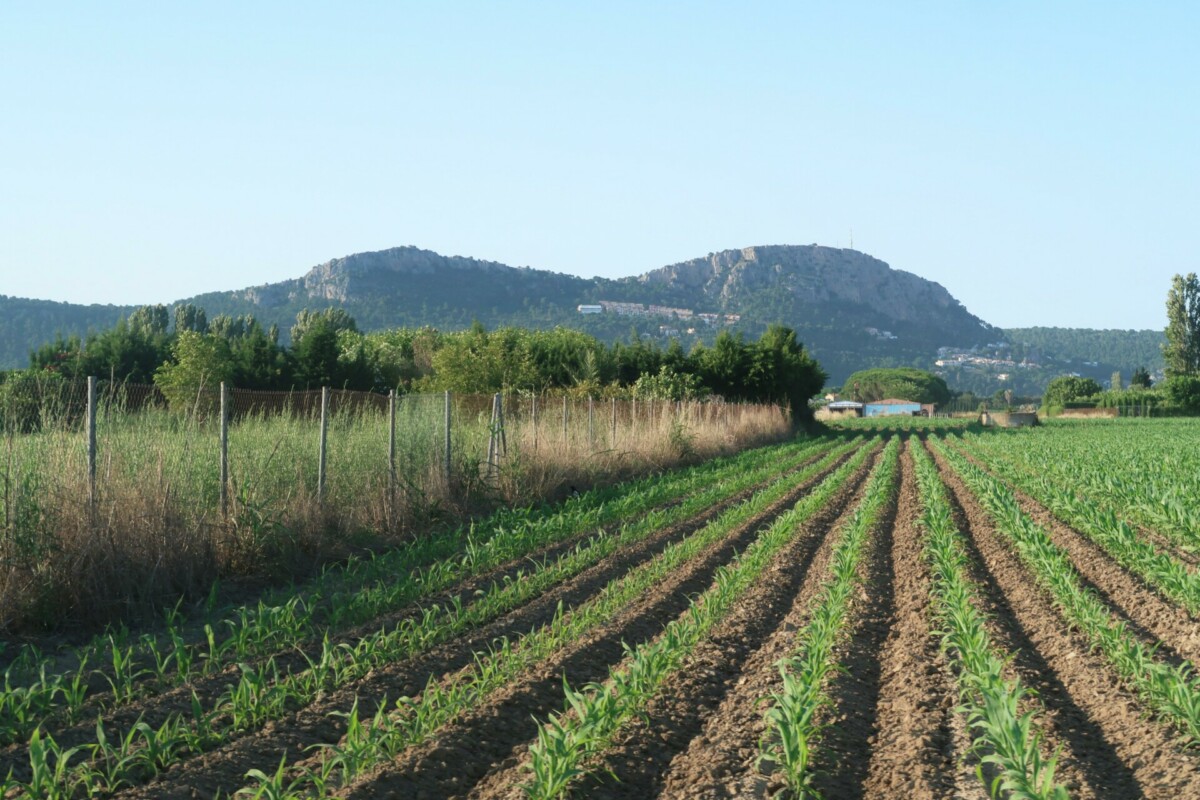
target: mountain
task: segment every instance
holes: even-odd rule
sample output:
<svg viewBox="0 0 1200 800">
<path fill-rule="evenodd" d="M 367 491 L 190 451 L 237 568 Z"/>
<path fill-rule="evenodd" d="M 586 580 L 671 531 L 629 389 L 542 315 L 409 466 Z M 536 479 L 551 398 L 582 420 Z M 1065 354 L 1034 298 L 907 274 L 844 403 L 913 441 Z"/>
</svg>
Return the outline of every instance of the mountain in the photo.
<svg viewBox="0 0 1200 800">
<path fill-rule="evenodd" d="M 810 246 L 763 246 L 723 251 L 621 279 L 592 279 L 403 247 L 351 255 L 316 265 L 301 277 L 277 283 L 180 299 L 204 307 L 210 318 L 218 314 L 252 314 L 265 324 L 277 324 L 285 334 L 300 309 L 337 305 L 345 308 L 365 331 L 394 327 L 430 325 L 444 329 L 465 328 L 476 320 L 490 327 L 508 324 L 536 327 L 571 326 L 609 340 L 628 337 L 634 328 L 642 336 L 678 336 L 686 347 L 699 340 L 711 341 L 723 327 L 754 337 L 774 321 L 793 327 L 837 384 L 850 372 L 868 366 L 931 366 L 939 347 L 970 349 L 1001 341 L 1006 334 L 969 313 L 944 287 L 855 250 Z M 61 333 L 81 333 L 108 326 L 131 309 L 113 306 L 80 306 L 0 297 L 0 366 L 24 366 L 29 350 Z M 578 305 L 607 303 L 604 313 L 580 314 Z"/>
<path fill-rule="evenodd" d="M 0 294 L 0 370 L 27 366 L 30 351 L 51 340 L 58 334 L 76 334 L 83 336 L 92 331 L 99 331 L 112 327 L 119 319 L 134 311 L 134 306 L 86 305 L 10 297 Z"/>
</svg>

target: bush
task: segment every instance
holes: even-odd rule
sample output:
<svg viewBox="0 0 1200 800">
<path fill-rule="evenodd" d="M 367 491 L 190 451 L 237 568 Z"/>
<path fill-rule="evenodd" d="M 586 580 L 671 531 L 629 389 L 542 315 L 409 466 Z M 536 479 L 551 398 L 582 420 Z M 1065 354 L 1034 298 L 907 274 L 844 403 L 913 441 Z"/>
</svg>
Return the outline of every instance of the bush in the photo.
<svg viewBox="0 0 1200 800">
<path fill-rule="evenodd" d="M 1171 404 L 1178 407 L 1185 413 L 1191 415 L 1200 414 L 1200 376 L 1180 374 L 1171 374 L 1166 379 L 1163 386 L 1166 395 Z"/>
</svg>

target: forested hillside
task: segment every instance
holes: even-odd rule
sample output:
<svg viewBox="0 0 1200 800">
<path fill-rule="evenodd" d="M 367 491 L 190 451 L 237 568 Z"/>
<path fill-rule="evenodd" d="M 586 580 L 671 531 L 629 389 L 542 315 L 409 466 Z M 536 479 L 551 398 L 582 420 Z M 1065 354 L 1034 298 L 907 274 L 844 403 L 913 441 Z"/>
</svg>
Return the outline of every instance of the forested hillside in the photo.
<svg viewBox="0 0 1200 800">
<path fill-rule="evenodd" d="M 1075 328 L 1032 327 L 1006 329 L 1005 334 L 1013 348 L 1015 357 L 1040 356 L 1064 363 L 1082 363 L 1093 362 L 1115 370 L 1130 370 L 1141 366 L 1152 372 L 1160 372 L 1163 367 L 1162 346 L 1166 340 L 1162 330 L 1079 329 Z"/>
</svg>

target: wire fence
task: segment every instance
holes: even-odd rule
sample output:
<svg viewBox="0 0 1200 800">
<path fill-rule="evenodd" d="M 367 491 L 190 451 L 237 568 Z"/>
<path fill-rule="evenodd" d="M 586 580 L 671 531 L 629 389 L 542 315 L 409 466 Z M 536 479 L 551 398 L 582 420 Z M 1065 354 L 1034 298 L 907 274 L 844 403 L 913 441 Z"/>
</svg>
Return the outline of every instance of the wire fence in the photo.
<svg viewBox="0 0 1200 800">
<path fill-rule="evenodd" d="M 398 506 L 418 498 L 443 500 L 497 478 L 512 458 L 587 461 L 602 455 L 642 452 L 656 445 L 686 450 L 701 432 L 733 440 L 764 421 L 786 422 L 786 412 L 775 406 L 541 395 L 384 394 L 329 389 L 282 392 L 220 387 L 169 400 L 155 385 L 87 381 L 33 383 L 0 395 L 0 424 L 5 435 L 0 497 L 6 529 L 28 513 L 21 508 L 60 485 L 78 489 L 83 476 L 92 514 L 117 492 L 152 478 L 177 498 L 188 498 L 189 514 L 224 519 L 231 511 L 308 498 L 320 505 L 339 500 L 345 506 L 383 489 L 388 508 L 383 522 L 399 518 Z"/>
<path fill-rule="evenodd" d="M 528 395 L 381 394 L 328 390 L 273 393 L 225 387 L 166 398 L 156 386 L 47 379 L 0 386 L 0 630 L 64 614 L 82 619 L 107 620 L 124 616 L 131 608 L 155 608 L 183 597 L 203 597 L 217 577 L 274 572 L 284 578 L 383 539 L 421 535 L 433 521 L 457 519 L 502 504 L 525 505 L 589 486 L 790 437 L 789 415 L 779 406 Z"/>
</svg>

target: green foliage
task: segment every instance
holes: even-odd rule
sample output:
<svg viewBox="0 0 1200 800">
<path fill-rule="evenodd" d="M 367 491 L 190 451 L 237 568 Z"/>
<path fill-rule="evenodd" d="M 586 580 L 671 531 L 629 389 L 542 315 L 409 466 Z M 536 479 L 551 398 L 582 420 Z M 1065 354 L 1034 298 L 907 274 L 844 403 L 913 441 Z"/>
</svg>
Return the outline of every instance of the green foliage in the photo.
<svg viewBox="0 0 1200 800">
<path fill-rule="evenodd" d="M 41 430 L 44 425 L 65 414 L 68 410 L 64 404 L 64 391 L 66 383 L 62 375 L 49 371 L 28 370 L 8 374 L 0 384 L 0 433 L 28 433 Z"/>
<path fill-rule="evenodd" d="M 1076 376 L 1061 376 L 1052 380 L 1047 386 L 1043 395 L 1043 407 L 1050 409 L 1062 409 L 1067 403 L 1087 400 L 1101 393 L 1102 388 L 1095 380 Z"/>
<path fill-rule="evenodd" d="M 1195 374 L 1200 368 L 1200 280 L 1194 272 L 1183 276 L 1178 274 L 1173 277 L 1166 304 L 1168 322 L 1166 330 L 1166 342 L 1163 346 L 1163 354 L 1168 372 L 1185 375 Z"/>
<path fill-rule="evenodd" d="M 201 334 L 208 332 L 208 322 L 205 310 L 190 303 L 176 305 L 173 310 L 176 334 L 186 331 L 193 331 Z"/>
<path fill-rule="evenodd" d="M 311 311 L 307 308 L 303 309 L 297 314 L 296 319 L 290 330 L 290 339 L 294 343 L 304 338 L 311 329 L 319 324 L 331 329 L 336 333 L 345 330 L 354 331 L 358 330 L 355 319 L 344 309 L 340 307 L 328 307 L 319 311 Z"/>
<path fill-rule="evenodd" d="M 155 373 L 154 382 L 166 398 L 171 409 L 177 411 L 197 410 L 209 413 L 215 410 L 219 401 L 212 392 L 222 383 L 230 380 L 234 372 L 233 356 L 226 340 L 218 336 L 185 329 L 182 333 L 178 334 L 172 347 L 172 360 L 159 367 Z"/>
<path fill-rule="evenodd" d="M 1031 327 L 1007 329 L 1003 332 L 1011 348 L 1010 354 L 1016 362 L 1028 357 L 1043 363 L 1048 361 L 1079 366 L 1094 362 L 1102 375 L 1115 369 L 1130 369 L 1139 364 L 1149 365 L 1152 371 L 1162 368 L 1162 347 L 1164 339 L 1162 330 L 1138 330 Z"/>
<path fill-rule="evenodd" d="M 1168 375 L 1163 385 L 1164 391 L 1171 405 L 1176 406 L 1186 413 L 1191 414 L 1200 413 L 1200 375 L 1175 373 Z"/>
<path fill-rule="evenodd" d="M 663 363 L 657 374 L 644 374 L 638 378 L 633 388 L 635 397 L 642 399 L 677 401 L 702 397 L 704 390 L 700 383 L 699 377 L 693 374 L 677 372 L 672 366 Z"/>
<path fill-rule="evenodd" d="M 843 390 L 848 392 L 852 399 L 863 402 L 894 398 L 920 403 L 944 404 L 949 401 L 951 394 L 946 382 L 941 378 L 927 371 L 911 368 L 871 369 L 858 371 L 846 379 Z"/>
<path fill-rule="evenodd" d="M 1149 372 L 1144 366 L 1139 366 L 1133 372 L 1130 379 L 1130 388 L 1140 387 L 1147 389 L 1151 388 L 1152 382 Z"/>
</svg>

